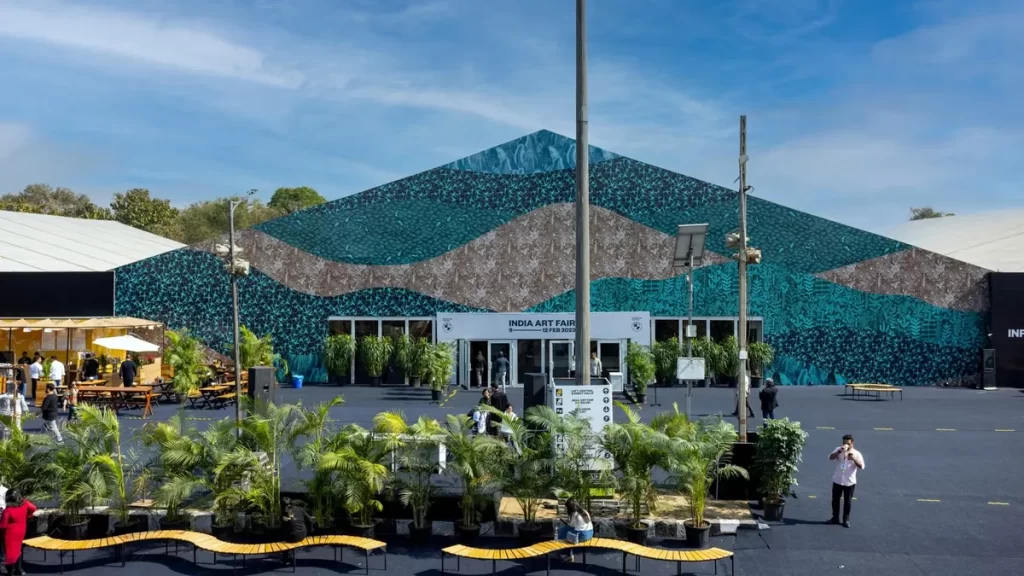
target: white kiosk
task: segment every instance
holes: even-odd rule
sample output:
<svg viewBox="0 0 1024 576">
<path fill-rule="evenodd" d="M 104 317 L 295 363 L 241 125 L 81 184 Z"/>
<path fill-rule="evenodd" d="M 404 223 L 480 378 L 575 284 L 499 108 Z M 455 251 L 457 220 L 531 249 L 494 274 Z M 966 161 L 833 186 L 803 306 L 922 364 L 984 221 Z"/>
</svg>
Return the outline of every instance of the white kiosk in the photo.
<svg viewBox="0 0 1024 576">
<path fill-rule="evenodd" d="M 569 378 L 579 364 L 580 369 L 589 369 L 590 350 L 580 356 L 575 349 L 575 313 L 528 313 L 438 313 L 436 321 L 436 341 L 455 343 L 458 384 L 474 386 L 496 382 L 514 386 L 524 384 L 520 375 L 545 372 L 552 379 Z M 591 316 L 591 349 L 597 353 L 602 365 L 602 373 L 623 373 L 623 378 L 613 379 L 617 386 L 613 391 L 621 391 L 622 380 L 628 378 L 625 360 L 628 341 L 651 345 L 650 316 L 648 312 L 593 312 Z M 501 378 L 502 368 L 505 376 Z"/>
</svg>

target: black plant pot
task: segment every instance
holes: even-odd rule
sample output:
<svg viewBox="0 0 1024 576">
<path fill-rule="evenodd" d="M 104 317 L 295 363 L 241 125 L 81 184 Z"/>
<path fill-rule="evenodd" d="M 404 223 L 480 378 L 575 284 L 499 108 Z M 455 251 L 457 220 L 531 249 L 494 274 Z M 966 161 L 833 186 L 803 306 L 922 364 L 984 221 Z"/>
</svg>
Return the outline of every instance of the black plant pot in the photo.
<svg viewBox="0 0 1024 576">
<path fill-rule="evenodd" d="M 692 525 L 690 521 L 685 521 L 684 526 L 687 544 L 690 548 L 702 549 L 708 547 L 711 524 L 705 521 L 703 526 L 697 527 Z"/>
<path fill-rule="evenodd" d="M 767 521 L 782 521 L 784 514 L 785 500 L 779 500 L 774 502 L 765 501 L 763 505 L 763 518 Z"/>
<path fill-rule="evenodd" d="M 425 526 L 420 528 L 415 527 L 411 522 L 409 526 L 409 537 L 412 545 L 418 547 L 425 546 L 429 541 L 432 534 L 432 522 L 428 520 Z"/>
<path fill-rule="evenodd" d="M 456 522 L 456 533 L 459 544 L 470 546 L 475 545 L 479 539 L 480 529 L 481 529 L 479 525 L 469 526 L 465 526 L 460 522 Z"/>
<path fill-rule="evenodd" d="M 382 377 L 380 376 L 371 376 L 371 387 L 380 387 L 381 385 Z"/>
<path fill-rule="evenodd" d="M 88 539 L 88 530 L 90 521 L 87 519 L 74 523 L 68 523 L 65 521 L 60 523 L 60 533 L 62 538 L 68 540 L 83 540 Z"/>
<path fill-rule="evenodd" d="M 441 395 L 442 391 L 440 390 L 435 389 L 431 389 L 431 397 L 432 401 L 438 401 L 441 399 Z"/>
<path fill-rule="evenodd" d="M 169 520 L 167 517 L 161 517 L 158 522 L 161 530 L 182 530 L 186 531 L 191 529 L 191 519 L 187 517 L 183 517 Z"/>
<path fill-rule="evenodd" d="M 414 377 L 410 377 L 410 386 L 418 388 L 422 386 L 422 384 L 421 377 L 417 376 L 412 376 Z"/>
<path fill-rule="evenodd" d="M 544 527 L 540 524 L 528 524 L 524 522 L 518 526 L 518 537 L 519 541 L 522 546 L 529 546 L 540 542 L 543 540 L 542 533 Z"/>
<path fill-rule="evenodd" d="M 644 393 L 638 393 L 637 396 L 637 403 L 640 404 L 645 404 L 646 402 L 647 396 L 646 392 Z"/>
<path fill-rule="evenodd" d="M 366 525 L 351 524 L 350 529 L 351 535 L 365 538 L 374 539 L 376 532 L 374 524 Z"/>
<path fill-rule="evenodd" d="M 750 380 L 750 384 L 752 389 L 756 389 L 761 387 L 763 378 L 760 376 L 751 376 Z"/>
<path fill-rule="evenodd" d="M 136 517 L 134 518 L 130 518 L 126 523 L 115 522 L 113 528 L 113 535 L 118 536 L 128 534 L 148 531 L 148 517 Z"/>
<path fill-rule="evenodd" d="M 626 526 L 626 533 L 627 541 L 643 546 L 646 546 L 648 538 L 648 530 L 647 526 L 643 526 L 640 528 L 635 528 L 631 526 Z"/>
</svg>

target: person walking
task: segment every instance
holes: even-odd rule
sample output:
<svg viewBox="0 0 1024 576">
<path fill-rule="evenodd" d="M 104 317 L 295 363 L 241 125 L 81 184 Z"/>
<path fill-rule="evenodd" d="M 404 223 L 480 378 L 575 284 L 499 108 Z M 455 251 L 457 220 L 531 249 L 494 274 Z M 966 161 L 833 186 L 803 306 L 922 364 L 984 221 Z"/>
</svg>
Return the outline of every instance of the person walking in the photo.
<svg viewBox="0 0 1024 576">
<path fill-rule="evenodd" d="M 557 539 L 576 544 L 589 541 L 593 538 L 594 530 L 590 514 L 573 498 L 569 498 L 565 504 L 568 516 L 568 520 L 561 520 L 564 524 L 558 528 Z M 574 562 L 574 555 L 571 549 L 566 559 L 570 562 Z"/>
<path fill-rule="evenodd" d="M 41 412 L 43 423 L 43 429 L 51 433 L 55 438 L 58 444 L 62 444 L 63 440 L 57 422 L 59 407 L 59 399 L 56 393 L 55 386 L 51 383 L 46 384 L 46 394 L 41 406 Z"/>
<path fill-rule="evenodd" d="M 43 373 L 44 371 L 41 357 L 37 356 L 29 367 L 29 375 L 32 386 L 33 394 L 36 394 L 35 390 L 39 380 L 43 377 Z M 25 391 L 23 388 L 20 393 L 25 396 Z"/>
<path fill-rule="evenodd" d="M 843 444 L 837 448 L 829 455 L 829 459 L 838 461 L 833 475 L 832 498 L 832 515 L 829 524 L 839 524 L 839 505 L 841 496 L 843 500 L 843 515 L 842 526 L 850 528 L 850 521 L 851 503 L 857 481 L 857 470 L 864 470 L 864 459 L 862 454 L 854 448 L 854 439 L 852 435 L 847 434 L 843 436 Z"/>
<path fill-rule="evenodd" d="M 475 424 L 474 431 L 477 435 L 486 433 L 489 413 L 485 407 L 491 405 L 491 398 L 489 388 L 485 388 L 477 405 L 472 412 L 472 418 Z"/>
<path fill-rule="evenodd" d="M 125 361 L 120 364 L 119 372 L 121 377 L 123 386 L 126 387 L 131 387 L 134 385 L 134 381 L 136 377 L 137 369 L 136 365 L 129 356 Z"/>
<path fill-rule="evenodd" d="M 473 363 L 474 371 L 476 382 L 476 386 L 480 388 L 485 388 L 487 387 L 484 381 L 484 375 L 486 371 L 486 359 L 482 351 L 478 351 Z"/>
<path fill-rule="evenodd" d="M 19 492 L 15 490 L 9 490 L 5 496 L 6 506 L 0 518 L 0 528 L 3 532 L 4 538 L 5 565 L 7 569 L 7 574 L 12 576 L 23 575 L 22 560 L 22 546 L 27 529 L 27 521 L 37 510 L 36 506 L 29 501 L 22 498 Z"/>
<path fill-rule="evenodd" d="M 48 376 L 52 380 L 56 387 L 60 387 L 65 376 L 66 372 L 64 364 L 58 360 L 57 355 L 52 355 L 51 360 L 50 371 Z"/>
<path fill-rule="evenodd" d="M 766 420 L 775 418 L 774 411 L 779 405 L 777 399 L 778 388 L 776 387 L 772 378 L 766 378 L 764 387 L 759 393 L 759 398 L 761 406 L 762 418 Z"/>
<path fill-rule="evenodd" d="M 68 422 L 77 420 L 78 390 L 77 383 L 73 381 L 69 383 L 67 392 L 68 412 Z"/>
<path fill-rule="evenodd" d="M 507 382 L 507 377 L 509 369 L 509 361 L 504 355 L 503 351 L 499 351 L 495 364 L 495 369 L 496 375 L 495 384 L 503 389 Z"/>
<path fill-rule="evenodd" d="M 598 378 L 602 376 L 603 369 L 601 361 L 598 357 L 597 353 L 593 352 L 591 355 L 590 364 L 590 376 Z"/>
</svg>

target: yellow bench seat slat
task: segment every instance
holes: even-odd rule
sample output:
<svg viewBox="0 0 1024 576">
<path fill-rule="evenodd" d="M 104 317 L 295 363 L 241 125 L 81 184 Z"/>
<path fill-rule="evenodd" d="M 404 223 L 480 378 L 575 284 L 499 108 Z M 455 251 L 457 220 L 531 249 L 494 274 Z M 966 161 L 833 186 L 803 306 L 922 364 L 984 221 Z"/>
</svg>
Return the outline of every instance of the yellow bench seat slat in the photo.
<svg viewBox="0 0 1024 576">
<path fill-rule="evenodd" d="M 701 550 L 673 550 L 644 546 L 616 539 L 600 538 L 593 538 L 585 543 L 573 544 L 560 540 L 551 540 L 520 548 L 508 549 L 492 549 L 478 548 L 461 545 L 455 545 L 444 548 L 443 553 L 464 558 L 479 560 L 512 560 L 536 557 L 568 549 L 591 548 L 614 550 L 648 559 L 678 562 L 706 562 L 722 560 L 733 556 L 733 552 L 717 548 L 712 548 Z"/>
</svg>

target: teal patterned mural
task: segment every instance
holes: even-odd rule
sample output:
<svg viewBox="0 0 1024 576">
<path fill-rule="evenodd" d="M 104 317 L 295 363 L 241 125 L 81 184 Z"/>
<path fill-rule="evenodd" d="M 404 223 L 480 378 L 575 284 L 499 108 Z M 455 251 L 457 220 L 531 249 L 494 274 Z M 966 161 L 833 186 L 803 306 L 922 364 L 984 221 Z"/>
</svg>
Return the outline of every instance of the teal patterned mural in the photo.
<svg viewBox="0 0 1024 576">
<path fill-rule="evenodd" d="M 441 292 L 425 284 L 438 276 L 459 277 L 467 268 L 495 266 L 474 256 L 474 248 L 456 260 L 440 258 L 509 226 L 541 247 L 550 231 L 533 227 L 522 216 L 574 200 L 574 141 L 544 130 L 454 163 L 256 226 L 256 232 L 309 255 L 303 275 L 288 273 L 287 262 L 273 264 L 273 278 L 258 270 L 240 282 L 241 321 L 259 333 L 271 333 L 279 349 L 313 381 L 323 374 L 318 358 L 328 316 L 422 316 L 444 311 L 505 311 L 500 302 L 472 296 L 472 285 L 459 293 Z M 984 271 L 914 249 L 905 244 L 752 197 L 748 207 L 750 243 L 762 250 L 763 264 L 750 266 L 750 313 L 765 317 L 765 337 L 777 350 L 774 372 L 782 384 L 819 384 L 865 381 L 913 385 L 961 380 L 976 374 L 976 354 L 984 339 L 984 296 L 966 302 L 965 292 L 984 279 Z M 679 222 L 709 222 L 708 251 L 725 255 L 724 233 L 736 228 L 738 201 L 736 192 L 598 149 L 591 148 L 591 203 L 651 232 L 643 243 L 619 230 L 595 229 L 595 239 L 618 260 L 655 256 L 636 251 L 673 235 Z M 230 299 L 226 275 L 217 259 L 201 249 L 183 249 L 117 269 L 116 313 L 163 320 L 173 328 L 188 327 L 213 347 L 223 350 L 230 336 Z M 592 281 L 593 311 L 647 310 L 654 316 L 685 316 L 686 278 L 657 273 L 648 278 L 605 277 Z M 720 257 L 694 274 L 696 315 L 733 316 L 736 312 L 736 265 Z M 485 245 L 491 254 L 508 254 L 508 261 L 493 273 L 506 273 L 508 290 L 517 290 L 516 274 L 537 274 L 537 266 L 519 245 Z M 394 284 L 394 275 L 403 275 L 405 288 L 386 287 L 370 282 L 350 282 L 336 276 L 314 283 L 308 273 L 319 261 L 355 265 L 330 274 L 363 275 Z M 534 311 L 572 311 L 575 295 L 560 288 L 528 301 Z M 553 244 L 545 249 L 571 252 L 572 245 Z M 435 274 L 424 274 L 422 267 L 437 266 Z M 279 251 L 263 262 L 281 260 Z M 347 292 L 337 286 L 360 286 Z"/>
</svg>

